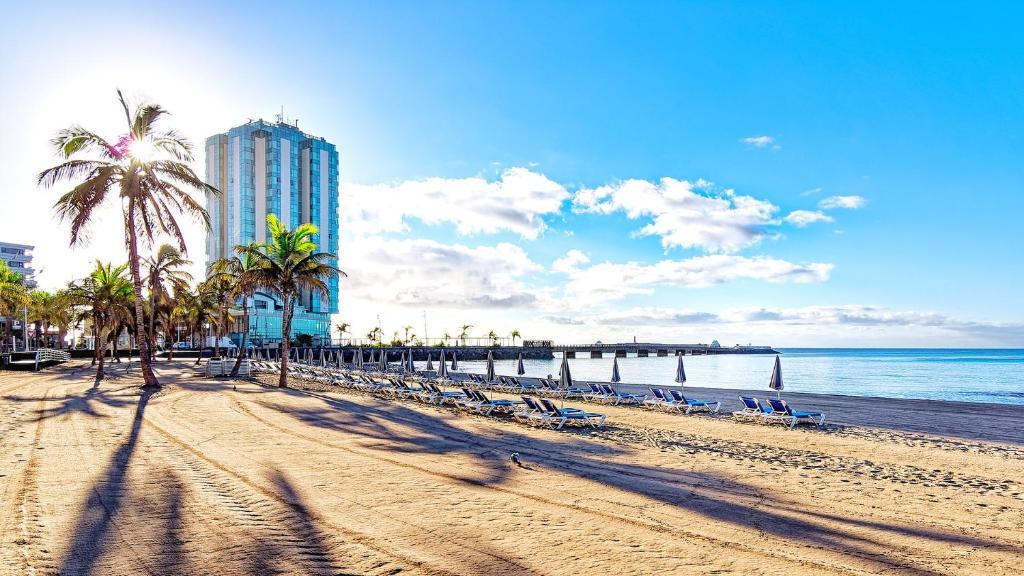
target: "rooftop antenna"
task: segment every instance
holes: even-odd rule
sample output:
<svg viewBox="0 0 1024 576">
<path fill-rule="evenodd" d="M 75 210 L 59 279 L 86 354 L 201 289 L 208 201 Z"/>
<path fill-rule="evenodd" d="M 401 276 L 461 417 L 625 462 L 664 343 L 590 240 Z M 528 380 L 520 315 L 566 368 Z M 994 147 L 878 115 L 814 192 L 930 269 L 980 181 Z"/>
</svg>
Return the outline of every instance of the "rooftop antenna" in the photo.
<svg viewBox="0 0 1024 576">
<path fill-rule="evenodd" d="M 281 106 L 280 113 L 276 115 L 276 117 L 277 123 L 281 124 L 284 123 L 284 108 L 282 104 Z"/>
</svg>

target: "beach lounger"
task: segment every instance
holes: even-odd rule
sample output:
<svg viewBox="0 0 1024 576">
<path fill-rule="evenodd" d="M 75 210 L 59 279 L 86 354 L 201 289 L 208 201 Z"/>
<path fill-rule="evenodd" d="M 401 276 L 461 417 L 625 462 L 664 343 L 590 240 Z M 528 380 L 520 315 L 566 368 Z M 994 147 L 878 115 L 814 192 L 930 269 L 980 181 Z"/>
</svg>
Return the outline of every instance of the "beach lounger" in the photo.
<svg viewBox="0 0 1024 576">
<path fill-rule="evenodd" d="M 463 397 L 454 399 L 454 402 L 457 406 L 471 410 L 475 410 L 479 409 L 482 403 L 476 396 L 474 391 L 467 387 L 462 387 Z"/>
<path fill-rule="evenodd" d="M 705 401 L 685 398 L 679 390 L 670 390 L 671 395 L 675 403 L 686 407 L 685 412 L 687 414 L 694 410 L 704 410 L 710 413 L 717 413 L 720 408 L 720 402 L 716 401 Z"/>
<path fill-rule="evenodd" d="M 777 399 L 769 399 L 768 401 L 775 414 L 779 415 L 784 419 L 790 420 L 789 428 L 793 429 L 799 422 L 805 422 L 812 423 L 819 427 L 823 425 L 825 420 L 825 413 L 817 412 L 794 411 L 785 400 Z"/>
<path fill-rule="evenodd" d="M 740 395 L 739 397 L 743 405 L 743 409 L 738 411 L 733 411 L 731 416 L 742 418 L 746 418 L 759 417 L 762 413 L 762 411 L 758 400 L 753 397 Z"/>
<path fill-rule="evenodd" d="M 607 402 L 611 397 L 611 395 L 603 391 L 600 386 L 594 383 L 589 383 L 590 391 L 585 396 L 586 399 L 602 402 Z"/>
<path fill-rule="evenodd" d="M 486 416 L 490 416 L 494 411 L 503 412 L 513 411 L 522 402 L 510 400 L 494 399 L 488 398 L 482 391 L 476 391 L 472 394 L 478 402 L 477 409 L 480 413 Z"/>
<path fill-rule="evenodd" d="M 513 412 L 513 418 L 518 421 L 532 424 L 536 423 L 541 424 L 545 423 L 552 416 L 540 404 L 536 402 L 530 397 L 526 396 L 522 396 L 524 407 Z"/>
<path fill-rule="evenodd" d="M 558 408 L 549 399 L 541 399 L 542 407 L 551 415 L 546 422 L 550 426 L 557 424 L 554 428 L 560 430 L 567 422 L 577 422 L 594 427 L 601 427 L 606 419 L 605 415 L 593 413 L 588 413 L 578 409 L 568 408 Z"/>
<path fill-rule="evenodd" d="M 645 395 L 635 394 L 619 392 L 609 385 L 601 385 L 601 389 L 610 396 L 609 400 L 613 400 L 613 405 L 628 404 L 633 404 L 640 405 L 648 397 Z"/>
<path fill-rule="evenodd" d="M 654 397 L 645 399 L 643 405 L 654 408 L 666 410 L 680 410 L 683 408 L 674 401 L 673 401 L 661 388 L 650 388 L 650 389 Z"/>
</svg>

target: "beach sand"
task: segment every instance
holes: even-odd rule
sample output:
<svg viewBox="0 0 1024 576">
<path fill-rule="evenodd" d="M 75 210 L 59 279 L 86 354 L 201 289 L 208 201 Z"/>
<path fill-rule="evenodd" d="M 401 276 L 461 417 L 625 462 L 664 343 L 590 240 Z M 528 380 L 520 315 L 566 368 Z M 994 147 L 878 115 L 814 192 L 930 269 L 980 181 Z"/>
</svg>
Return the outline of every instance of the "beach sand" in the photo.
<svg viewBox="0 0 1024 576">
<path fill-rule="evenodd" d="M 68 366 L 36 374 L 0 371 L 0 574 L 661 574 L 1019 574 L 1024 564 L 1024 417 L 1020 407 L 786 394 L 797 407 L 823 408 L 836 424 L 823 431 L 741 423 L 725 417 L 688 416 L 571 402 L 608 415 L 608 427 L 594 431 L 553 431 L 406 401 L 391 401 L 345 390 L 281 390 L 252 381 L 214 381 L 198 376 L 187 363 L 159 363 L 165 389 L 154 395 L 140 395 L 138 377 L 117 374 L 95 386 L 86 365 Z M 729 410 L 739 408 L 733 391 L 694 390 L 695 396 L 720 395 Z M 522 467 L 510 462 L 512 452 L 520 455 Z"/>
</svg>

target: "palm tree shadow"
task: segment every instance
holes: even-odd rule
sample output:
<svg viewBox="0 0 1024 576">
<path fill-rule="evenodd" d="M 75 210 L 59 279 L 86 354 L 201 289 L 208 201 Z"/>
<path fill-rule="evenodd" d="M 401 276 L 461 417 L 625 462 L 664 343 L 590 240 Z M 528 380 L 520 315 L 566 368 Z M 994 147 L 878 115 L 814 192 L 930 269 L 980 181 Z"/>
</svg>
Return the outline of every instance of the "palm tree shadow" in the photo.
<svg viewBox="0 0 1024 576">
<path fill-rule="evenodd" d="M 61 563 L 60 574 L 91 574 L 103 552 L 103 543 L 111 529 L 113 521 L 122 505 L 127 491 L 125 483 L 126 475 L 139 438 L 145 409 L 153 392 L 145 390 L 139 396 L 128 437 L 112 456 L 106 468 L 95 485 L 78 516 L 71 532 L 71 541 Z"/>
<path fill-rule="evenodd" d="M 280 470 L 274 469 L 270 474 L 270 479 L 289 507 L 289 526 L 296 536 L 302 543 L 304 556 L 310 557 L 315 565 L 310 567 L 315 573 L 345 574 L 334 561 L 328 541 L 324 534 L 319 528 L 315 519 L 309 508 L 294 486 Z"/>
</svg>

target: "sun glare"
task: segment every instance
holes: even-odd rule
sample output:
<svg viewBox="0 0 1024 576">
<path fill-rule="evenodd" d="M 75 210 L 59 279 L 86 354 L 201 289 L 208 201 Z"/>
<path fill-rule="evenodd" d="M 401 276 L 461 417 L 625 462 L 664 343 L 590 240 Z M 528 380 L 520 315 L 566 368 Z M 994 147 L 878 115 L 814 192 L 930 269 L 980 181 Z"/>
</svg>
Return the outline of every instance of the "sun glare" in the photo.
<svg viewBox="0 0 1024 576">
<path fill-rule="evenodd" d="M 156 159 L 158 152 L 157 148 L 150 142 L 143 140 L 133 140 L 129 146 L 129 152 L 132 158 L 142 162 L 147 162 Z"/>
</svg>

